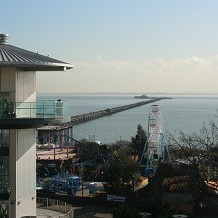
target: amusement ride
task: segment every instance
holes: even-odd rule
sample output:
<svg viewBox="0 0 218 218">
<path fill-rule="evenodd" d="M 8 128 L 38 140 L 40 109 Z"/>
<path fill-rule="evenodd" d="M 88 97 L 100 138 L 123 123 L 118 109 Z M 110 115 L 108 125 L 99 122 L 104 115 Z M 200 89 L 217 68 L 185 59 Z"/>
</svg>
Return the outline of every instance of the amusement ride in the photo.
<svg viewBox="0 0 218 218">
<path fill-rule="evenodd" d="M 151 105 L 150 114 L 149 113 L 148 124 L 148 139 L 146 143 L 145 144 L 142 155 L 140 161 L 140 166 L 144 168 L 145 168 L 145 175 L 149 177 L 153 176 L 157 167 L 159 162 L 161 161 L 165 161 L 169 160 L 170 162 L 170 157 L 168 147 L 166 144 L 164 136 L 163 129 L 161 113 L 160 106 L 158 105 Z"/>
</svg>

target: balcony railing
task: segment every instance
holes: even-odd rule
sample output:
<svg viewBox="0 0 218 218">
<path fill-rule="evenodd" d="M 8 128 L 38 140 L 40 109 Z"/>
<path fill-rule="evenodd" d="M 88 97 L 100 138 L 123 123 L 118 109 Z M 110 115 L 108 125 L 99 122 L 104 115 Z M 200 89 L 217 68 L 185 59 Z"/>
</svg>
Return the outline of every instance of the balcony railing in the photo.
<svg viewBox="0 0 218 218">
<path fill-rule="evenodd" d="M 0 119 L 13 118 L 52 118 L 56 119 L 56 118 L 60 119 L 64 117 L 64 116 L 68 116 L 69 112 L 69 107 L 68 102 L 57 101 L 53 101 L 47 100 L 48 101 L 27 102 L 0 102 Z"/>
</svg>

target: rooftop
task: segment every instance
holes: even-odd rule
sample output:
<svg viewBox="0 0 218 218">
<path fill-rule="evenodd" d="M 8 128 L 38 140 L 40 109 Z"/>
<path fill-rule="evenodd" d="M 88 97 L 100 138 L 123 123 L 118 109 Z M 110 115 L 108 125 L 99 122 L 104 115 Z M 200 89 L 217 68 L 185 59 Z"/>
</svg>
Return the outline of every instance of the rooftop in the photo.
<svg viewBox="0 0 218 218">
<path fill-rule="evenodd" d="M 73 68 L 71 64 L 64 62 L 51 58 L 48 56 L 41 55 L 37 52 L 33 52 L 19 48 L 9 44 L 9 35 L 7 34 L 0 34 L 0 67 L 14 67 L 26 70 L 41 71 L 61 71 Z"/>
</svg>

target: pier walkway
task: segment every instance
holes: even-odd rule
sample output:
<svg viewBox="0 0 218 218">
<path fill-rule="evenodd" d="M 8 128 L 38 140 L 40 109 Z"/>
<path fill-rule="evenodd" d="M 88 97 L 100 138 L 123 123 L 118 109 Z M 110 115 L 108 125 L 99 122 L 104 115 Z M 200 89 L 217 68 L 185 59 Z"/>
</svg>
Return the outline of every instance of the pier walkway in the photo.
<svg viewBox="0 0 218 218">
<path fill-rule="evenodd" d="M 106 109 L 94 112 L 87 113 L 73 116 L 71 116 L 70 121 L 66 122 L 57 123 L 53 124 L 55 126 L 55 130 L 56 130 L 60 131 L 82 123 L 87 122 L 91 120 L 97 119 L 105 116 L 109 116 L 113 114 L 127 110 L 144 105 L 149 104 L 162 100 L 167 99 L 168 98 L 162 97 L 158 98 L 156 98 L 148 100 L 125 105 Z M 49 126 L 50 130 L 52 129 L 51 125 L 50 127 Z"/>
<path fill-rule="evenodd" d="M 160 100 L 165 99 L 163 98 L 156 98 L 154 99 L 149 100 L 145 101 L 142 101 L 135 103 L 130 104 L 117 107 L 109 108 L 102 110 L 94 112 L 92 112 L 84 114 L 73 116 L 71 116 L 71 121 L 67 123 L 69 124 L 70 122 L 72 125 L 76 125 L 82 123 L 92 120 L 102 117 L 107 116 L 120 112 L 131 109 L 137 107 L 147 104 L 153 103 Z"/>
<path fill-rule="evenodd" d="M 42 127 L 37 129 L 41 139 L 46 138 L 47 138 L 52 135 L 58 134 L 61 141 L 64 136 L 70 143 L 73 141 L 75 142 L 78 141 L 73 138 L 73 126 L 96 119 L 106 116 L 109 116 L 113 114 L 127 110 L 144 105 L 149 104 L 151 104 L 158 101 L 166 99 L 165 97 L 161 97 L 159 98 L 151 99 L 147 99 L 147 100 L 125 105 L 106 109 L 94 112 L 86 113 L 79 115 L 71 116 L 70 121 L 57 123 L 51 123 L 47 126 Z M 42 142 L 38 142 L 38 144 L 42 144 Z"/>
</svg>

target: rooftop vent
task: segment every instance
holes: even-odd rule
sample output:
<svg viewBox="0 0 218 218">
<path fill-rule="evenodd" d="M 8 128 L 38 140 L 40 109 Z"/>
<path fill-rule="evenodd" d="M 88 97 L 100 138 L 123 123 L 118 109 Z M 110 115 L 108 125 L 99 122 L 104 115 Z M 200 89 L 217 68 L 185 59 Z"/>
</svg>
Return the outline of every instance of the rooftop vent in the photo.
<svg viewBox="0 0 218 218">
<path fill-rule="evenodd" d="M 7 34 L 0 34 L 0 44 L 8 44 L 9 42 L 9 35 Z"/>
</svg>

